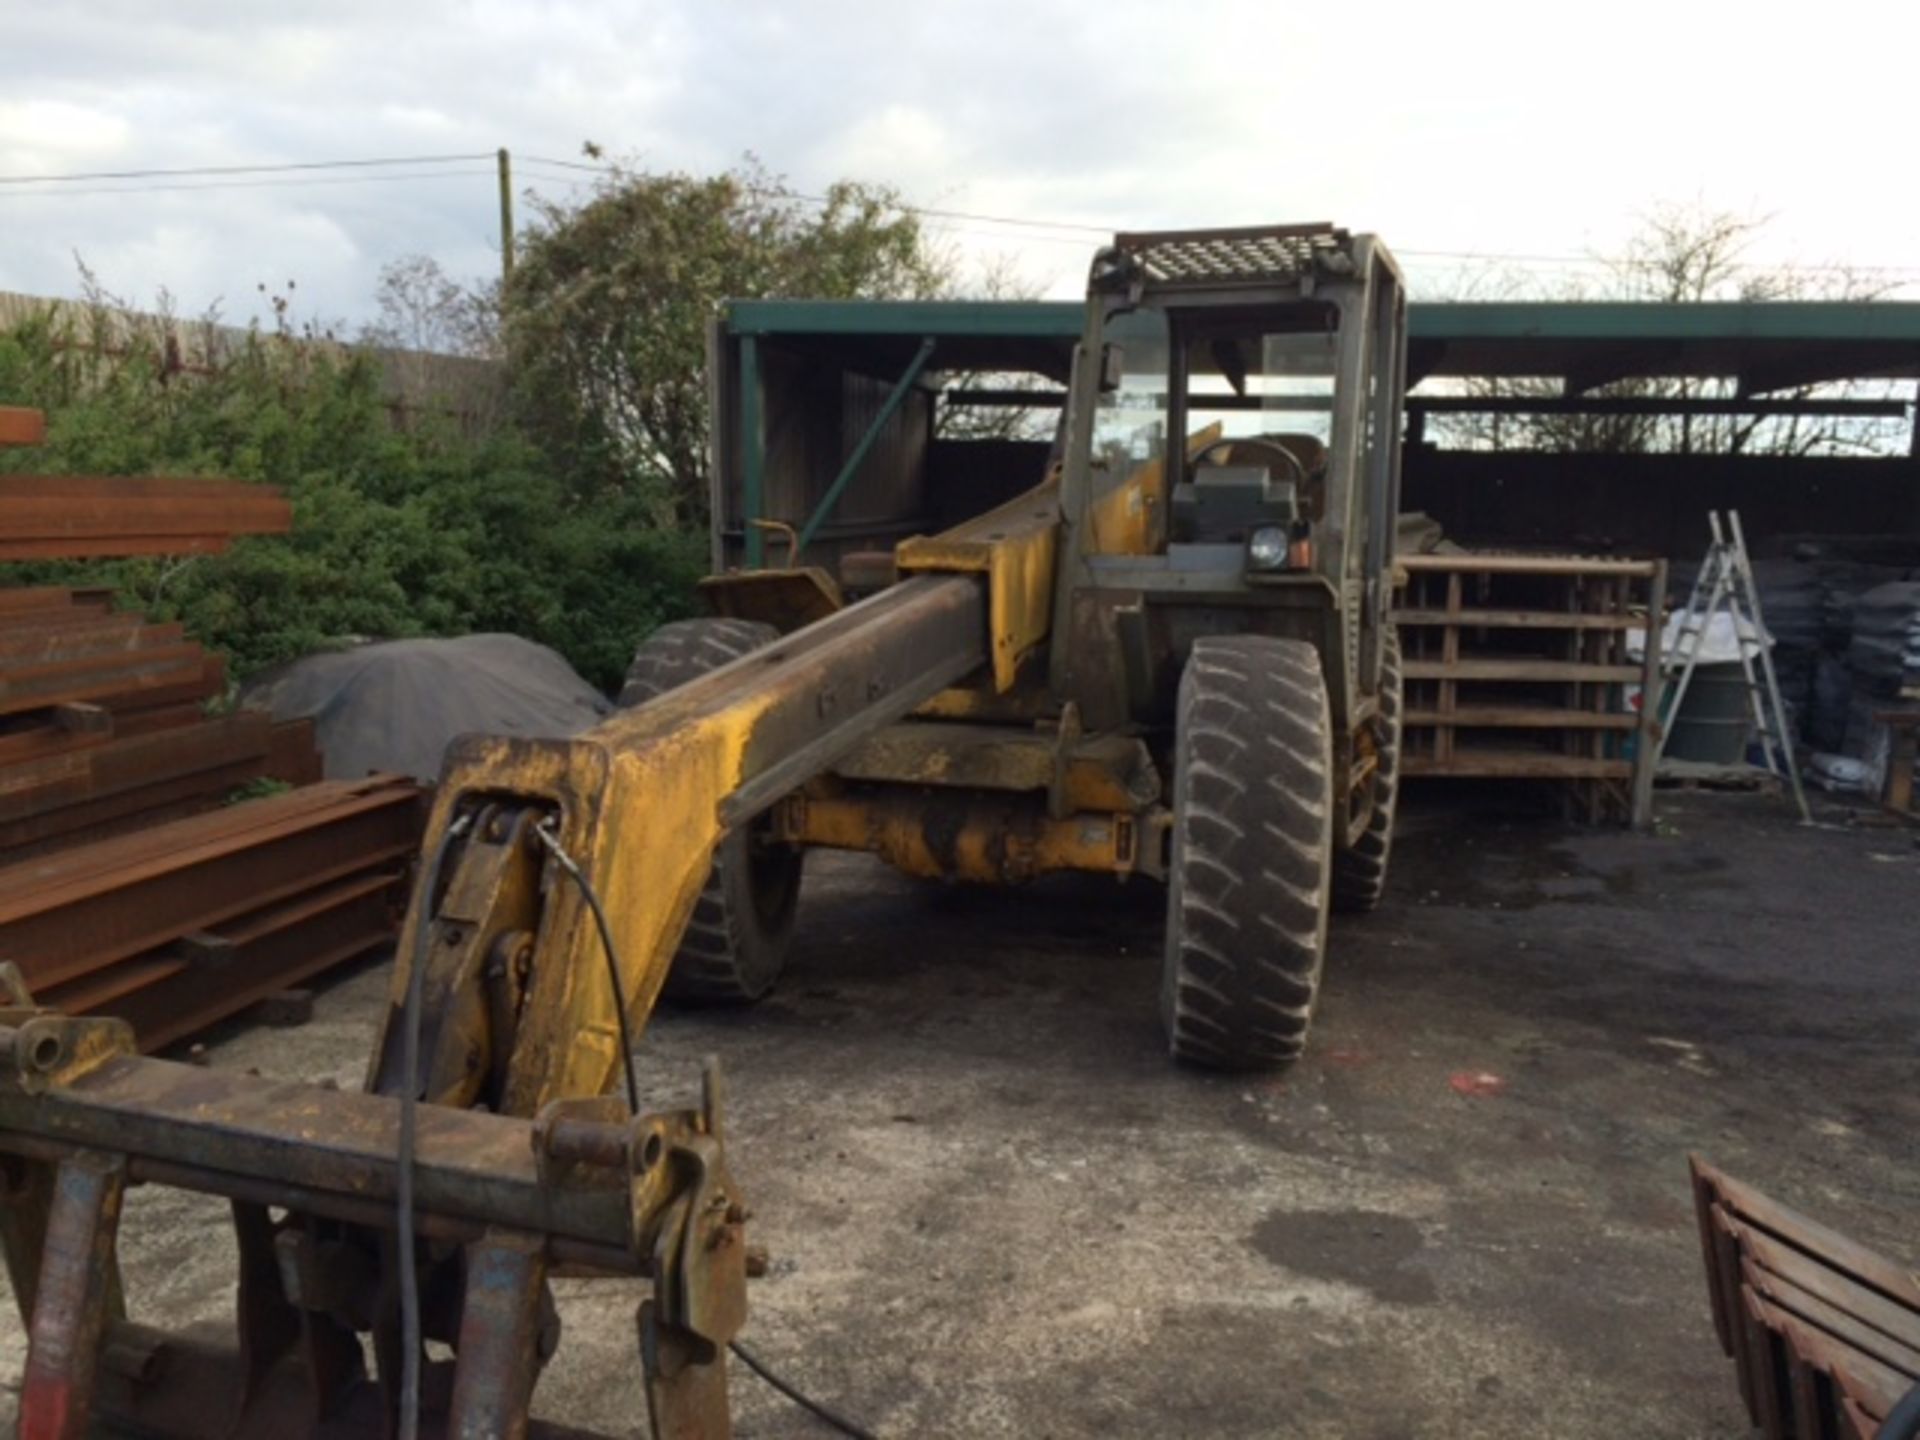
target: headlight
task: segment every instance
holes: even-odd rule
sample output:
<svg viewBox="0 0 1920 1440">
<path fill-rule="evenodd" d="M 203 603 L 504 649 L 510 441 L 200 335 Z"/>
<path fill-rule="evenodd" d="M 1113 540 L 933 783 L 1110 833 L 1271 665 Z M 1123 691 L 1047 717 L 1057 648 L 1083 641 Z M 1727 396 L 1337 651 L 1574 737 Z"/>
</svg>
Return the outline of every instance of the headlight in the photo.
<svg viewBox="0 0 1920 1440">
<path fill-rule="evenodd" d="M 1289 537 L 1287 529 L 1282 526 L 1261 526 L 1251 531 L 1247 544 L 1247 565 L 1251 570 L 1276 571 L 1285 568 L 1288 559 Z"/>
</svg>

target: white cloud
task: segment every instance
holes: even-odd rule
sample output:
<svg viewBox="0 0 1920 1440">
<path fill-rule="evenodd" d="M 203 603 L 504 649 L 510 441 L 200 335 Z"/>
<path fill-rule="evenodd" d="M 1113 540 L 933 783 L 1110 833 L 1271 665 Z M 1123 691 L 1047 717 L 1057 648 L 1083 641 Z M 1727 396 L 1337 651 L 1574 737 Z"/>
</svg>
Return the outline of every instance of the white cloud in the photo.
<svg viewBox="0 0 1920 1440">
<path fill-rule="evenodd" d="M 12 65 L 0 114 L 0 171 L 11 174 L 447 152 L 574 158 L 586 138 L 664 168 L 717 169 L 750 150 L 804 188 L 844 175 L 895 183 L 929 206 L 1115 227 L 1319 218 L 1381 231 L 1397 249 L 1563 255 L 1618 247 L 1646 208 L 1675 198 L 1776 216 L 1755 257 L 1920 266 L 1920 201 L 1903 182 L 1910 58 L 1920 47 L 1920 5 L 1832 1 L 1816 26 L 1684 0 L 1619 0 L 1603 9 L 1512 3 L 1384 4 L 1362 12 L 1283 0 L 976 0 L 968 6 L 916 7 L 857 0 L 554 0 L 291 0 L 268 7 L 245 0 L 91 0 L 87 5 L 26 7 L 9 19 Z M 416 250 L 475 273 L 495 264 L 496 196 L 487 164 L 466 174 L 381 183 L 31 199 L 0 186 L 0 286 L 70 294 L 74 249 L 97 259 L 110 284 L 133 295 L 170 284 L 188 305 L 245 292 L 262 275 L 293 275 L 321 313 L 364 315 L 380 262 Z M 949 219 L 934 228 L 968 254 L 1017 252 L 1027 274 L 1067 295 L 1078 288 L 1093 237 Z M 561 172 L 523 163 L 521 183 L 562 194 Z"/>
</svg>

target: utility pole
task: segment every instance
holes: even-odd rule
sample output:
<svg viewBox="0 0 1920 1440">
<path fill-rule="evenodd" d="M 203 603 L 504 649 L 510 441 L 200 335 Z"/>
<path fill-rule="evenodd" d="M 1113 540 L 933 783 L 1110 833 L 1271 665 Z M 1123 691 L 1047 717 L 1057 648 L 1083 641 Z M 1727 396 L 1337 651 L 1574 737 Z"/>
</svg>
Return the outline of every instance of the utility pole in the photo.
<svg viewBox="0 0 1920 1440">
<path fill-rule="evenodd" d="M 497 151 L 503 286 L 510 282 L 514 263 L 514 239 L 510 153 L 507 148 L 502 147 Z"/>
</svg>

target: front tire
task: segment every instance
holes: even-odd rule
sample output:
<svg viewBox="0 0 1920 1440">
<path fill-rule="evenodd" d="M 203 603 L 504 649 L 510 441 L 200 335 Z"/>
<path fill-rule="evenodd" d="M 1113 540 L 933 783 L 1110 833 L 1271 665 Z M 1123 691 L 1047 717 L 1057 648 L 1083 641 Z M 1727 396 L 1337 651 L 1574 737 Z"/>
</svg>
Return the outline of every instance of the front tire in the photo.
<svg viewBox="0 0 1920 1440">
<path fill-rule="evenodd" d="M 1257 636 L 1228 636 L 1196 640 L 1180 683 L 1175 736 L 1174 819 L 1163 984 L 1163 1014 L 1172 1054 L 1179 1060 L 1220 1070 L 1274 1069 L 1293 1062 L 1303 1049 L 1315 1004 L 1326 944 L 1334 809 L 1330 708 L 1318 651 L 1305 642 Z"/>
<path fill-rule="evenodd" d="M 773 987 L 785 964 L 796 919 L 804 852 L 773 842 L 765 820 L 737 828 L 717 845 L 709 874 L 670 967 L 663 994 L 676 1002 L 743 1005 L 760 999 Z M 662 625 L 637 649 L 617 702 L 623 709 L 643 704 L 674 688 L 777 641 L 780 633 L 769 624 L 707 617 Z"/>
</svg>

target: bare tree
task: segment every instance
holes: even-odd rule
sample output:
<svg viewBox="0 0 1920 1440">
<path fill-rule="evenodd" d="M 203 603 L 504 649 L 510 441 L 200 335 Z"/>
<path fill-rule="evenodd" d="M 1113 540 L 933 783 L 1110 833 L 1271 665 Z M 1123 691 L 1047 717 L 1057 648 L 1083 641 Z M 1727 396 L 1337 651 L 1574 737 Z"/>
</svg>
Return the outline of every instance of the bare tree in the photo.
<svg viewBox="0 0 1920 1440">
<path fill-rule="evenodd" d="M 936 435 L 942 439 L 971 440 L 1043 440 L 1052 437 L 1058 412 L 1051 406 L 970 405 L 965 398 L 968 391 L 1045 391 L 1059 388 L 1059 380 L 1027 371 L 988 372 L 970 371 L 935 374 L 934 382 L 944 388 L 947 398 L 936 413 Z M 939 298 L 1027 303 L 1040 298 L 1040 287 L 1020 271 L 1016 256 L 1002 253 L 984 258 L 970 271 L 964 270 L 950 253 L 947 260 L 955 277 Z"/>
<path fill-rule="evenodd" d="M 380 318 L 362 327 L 361 343 L 374 347 L 480 358 L 495 358 L 500 354 L 498 285 L 465 285 L 449 277 L 433 257 L 416 254 L 390 261 L 382 267 L 375 296 Z"/>
<path fill-rule="evenodd" d="M 1823 300 L 1865 301 L 1885 298 L 1890 288 L 1845 268 L 1755 264 L 1746 258 L 1769 219 L 1693 206 L 1662 205 L 1648 213 L 1623 254 L 1599 262 L 1599 281 L 1580 279 L 1555 287 L 1551 298 L 1566 300 L 1618 300 L 1670 304 Z M 1440 429 L 1452 444 L 1558 452 L 1615 453 L 1786 454 L 1881 453 L 1901 443 L 1905 428 L 1897 422 L 1819 415 L 1678 415 L 1601 413 L 1486 414 L 1451 417 Z M 1735 376 L 1632 377 L 1594 386 L 1584 394 L 1646 402 L 1739 399 Z M 1470 379 L 1465 392 L 1478 397 L 1558 399 L 1575 378 Z M 1885 398 L 1893 394 L 1890 383 L 1803 384 L 1768 391 L 1772 399 Z"/>
</svg>

